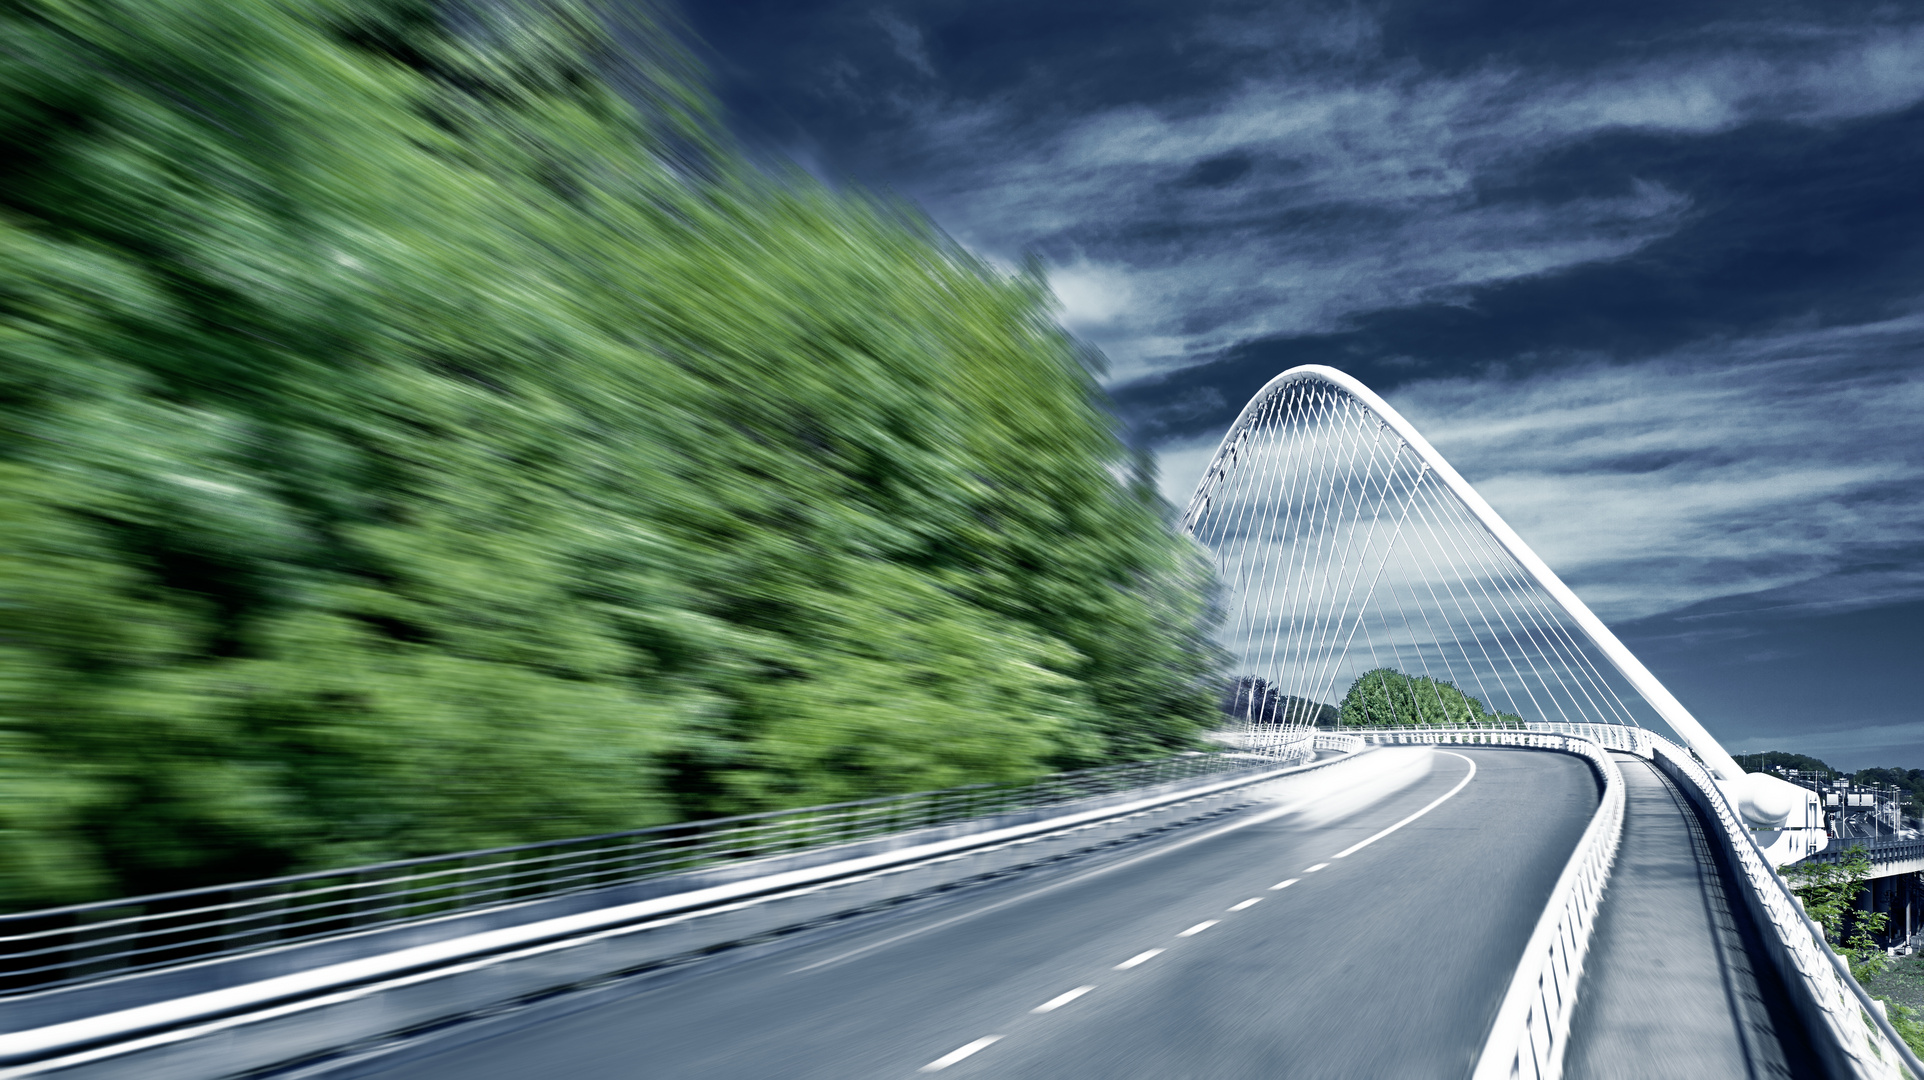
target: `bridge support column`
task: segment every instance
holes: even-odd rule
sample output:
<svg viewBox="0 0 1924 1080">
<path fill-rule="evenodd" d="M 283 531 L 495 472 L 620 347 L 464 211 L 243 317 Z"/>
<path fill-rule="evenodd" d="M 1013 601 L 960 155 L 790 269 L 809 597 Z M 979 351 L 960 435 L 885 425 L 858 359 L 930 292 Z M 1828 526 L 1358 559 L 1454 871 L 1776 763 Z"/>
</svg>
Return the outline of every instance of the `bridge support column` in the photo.
<svg viewBox="0 0 1924 1080">
<path fill-rule="evenodd" d="M 1879 943 L 1888 948 L 1904 944 L 1921 929 L 1918 917 L 1920 891 L 1924 891 L 1924 883 L 1916 871 L 1871 878 L 1857 905 L 1860 910 L 1870 913 L 1882 913 L 1889 916 L 1884 934 L 1877 935 Z"/>
</svg>

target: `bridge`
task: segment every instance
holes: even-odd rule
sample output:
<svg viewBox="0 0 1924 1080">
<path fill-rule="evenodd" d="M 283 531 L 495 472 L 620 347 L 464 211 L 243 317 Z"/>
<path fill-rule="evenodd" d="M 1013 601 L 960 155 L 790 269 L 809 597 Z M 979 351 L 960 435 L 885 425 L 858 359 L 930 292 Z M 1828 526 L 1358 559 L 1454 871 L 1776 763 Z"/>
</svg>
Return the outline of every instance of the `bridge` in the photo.
<svg viewBox="0 0 1924 1080">
<path fill-rule="evenodd" d="M 1103 1077 L 1924 1077 L 1918 1062 L 1772 868 L 1825 852 L 1822 809 L 1808 792 L 1739 766 L 1407 421 L 1365 386 L 1328 367 L 1285 371 L 1254 397 L 1223 440 L 1182 521 L 1215 558 L 1226 589 L 1222 638 L 1238 673 L 1225 700 L 1235 750 L 1045 778 L 341 870 L 0 917 L 0 1077 L 412 1077 Z M 1924 859 L 1916 845 L 1878 854 L 1893 867 Z"/>
</svg>

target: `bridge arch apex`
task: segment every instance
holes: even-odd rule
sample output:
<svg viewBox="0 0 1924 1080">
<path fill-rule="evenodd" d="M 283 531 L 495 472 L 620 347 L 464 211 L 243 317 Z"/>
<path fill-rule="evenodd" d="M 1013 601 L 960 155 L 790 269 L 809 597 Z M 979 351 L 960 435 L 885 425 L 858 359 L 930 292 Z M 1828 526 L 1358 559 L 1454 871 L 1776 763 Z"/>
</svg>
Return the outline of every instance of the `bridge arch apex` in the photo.
<svg viewBox="0 0 1924 1080">
<path fill-rule="evenodd" d="M 1413 457 L 1421 475 L 1434 476 L 1475 523 L 1549 599 L 1658 717 L 1695 751 L 1718 779 L 1736 785 L 1746 774 L 1725 749 L 1408 420 L 1379 395 L 1345 371 L 1322 365 L 1301 365 L 1278 374 L 1253 395 L 1222 438 L 1184 513 L 1182 528 L 1206 547 L 1218 550 L 1202 536 L 1219 493 L 1236 484 L 1238 470 L 1260 455 L 1259 442 L 1279 446 L 1292 419 L 1278 424 L 1279 411 L 1302 403 L 1278 404 L 1294 387 L 1342 397 L 1396 437 L 1399 448 Z M 1287 580 L 1300 593 L 1314 588 L 1314 572 L 1271 572 L 1266 554 L 1263 572 L 1273 593 L 1277 582 Z M 1293 605 L 1288 633 L 1293 641 L 1304 632 L 1295 624 L 1304 602 L 1285 600 Z M 1244 477 L 1243 492 L 1282 488 L 1268 479 L 1252 486 Z M 1293 476 L 1288 481 L 1302 486 L 1288 497 L 1297 499 L 1315 479 Z M 1345 467 L 1324 462 L 1316 466 L 1327 478 Z M 1322 499 L 1324 504 L 1354 500 L 1355 491 Z M 1302 654 L 1327 668 L 1329 661 L 1305 649 Z M 1271 513 L 1278 512 L 1281 499 L 1264 494 L 1272 504 Z M 1399 481 L 1414 497 L 1417 481 Z M 1252 519 L 1247 506 L 1238 509 L 1238 519 Z M 1305 433 L 1316 426 L 1306 415 L 1302 429 Z M 1326 527 L 1315 542 L 1326 543 L 1330 530 Z M 1345 618 L 1323 620 L 1340 628 Z M 1337 438 L 1354 438 L 1354 431 L 1343 431 Z M 1286 511 L 1295 516 L 1301 508 L 1292 504 Z M 1311 402 L 1306 408 L 1311 411 L 1325 407 Z M 1371 451 L 1371 468 L 1378 457 Z"/>
</svg>

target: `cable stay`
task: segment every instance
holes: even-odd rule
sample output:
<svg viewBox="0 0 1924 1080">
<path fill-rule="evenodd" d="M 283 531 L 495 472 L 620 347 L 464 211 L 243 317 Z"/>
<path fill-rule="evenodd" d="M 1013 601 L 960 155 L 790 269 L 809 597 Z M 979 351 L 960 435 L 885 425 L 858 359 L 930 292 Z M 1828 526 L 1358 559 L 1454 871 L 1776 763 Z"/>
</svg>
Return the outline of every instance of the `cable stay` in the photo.
<svg viewBox="0 0 1924 1080">
<path fill-rule="evenodd" d="M 1213 555 L 1225 593 L 1221 642 L 1236 660 L 1224 705 L 1249 749 L 1286 756 L 1308 754 L 1313 730 L 1419 726 L 1522 728 L 1537 726 L 1630 725 L 1668 729 L 1724 783 L 1737 784 L 1745 775 L 1728 753 L 1405 419 L 1359 381 L 1330 367 L 1304 366 L 1281 373 L 1252 398 L 1222 440 L 1184 515 L 1183 528 Z"/>
</svg>

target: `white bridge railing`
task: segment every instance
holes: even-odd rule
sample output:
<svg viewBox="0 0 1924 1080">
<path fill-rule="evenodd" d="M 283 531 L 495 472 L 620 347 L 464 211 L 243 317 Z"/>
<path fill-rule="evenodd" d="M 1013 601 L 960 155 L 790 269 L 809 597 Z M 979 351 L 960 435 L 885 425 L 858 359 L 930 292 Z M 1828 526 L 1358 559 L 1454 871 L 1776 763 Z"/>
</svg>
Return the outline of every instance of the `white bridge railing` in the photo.
<svg viewBox="0 0 1924 1080">
<path fill-rule="evenodd" d="M 1805 1007 L 1801 1010 L 1821 1053 L 1828 1046 L 1842 1054 L 1830 1064 L 1841 1075 L 1878 1078 L 1909 1076 L 1924 1080 L 1924 1066 L 1890 1023 L 1881 1005 L 1873 1000 L 1851 974 L 1847 963 L 1831 949 L 1820 926 L 1810 919 L 1781 876 L 1770 865 L 1731 800 L 1697 756 L 1684 747 L 1643 729 L 1600 731 L 1601 725 L 1533 725 L 1536 729 L 1564 731 L 1615 740 L 1604 744 L 1648 758 L 1686 789 L 1713 820 L 1734 863 L 1749 885 L 1754 915 L 1773 932 L 1764 935 L 1778 973 Z"/>
<path fill-rule="evenodd" d="M 1508 746 L 1560 751 L 1583 757 L 1594 767 L 1603 785 L 1599 806 L 1563 869 L 1526 946 L 1473 1073 L 1476 1080 L 1546 1080 L 1560 1075 L 1576 997 L 1597 914 L 1621 838 L 1626 791 L 1620 769 L 1604 750 L 1608 742 L 1630 744 L 1640 729 L 1628 728 L 1584 734 L 1493 728 L 1415 728 L 1364 730 L 1353 736 L 1378 745 L 1433 744 Z"/>
<path fill-rule="evenodd" d="M 1476 1080 L 1547 1080 L 1561 1075 L 1563 1051 L 1593 924 L 1621 835 L 1623 788 L 1620 771 L 1601 749 L 1629 752 L 1650 760 L 1677 782 L 1715 825 L 1715 833 L 1747 884 L 1753 915 L 1768 928 L 1764 936 L 1771 960 L 1788 987 L 1816 1046 L 1835 1075 L 1880 1080 L 1908 1077 L 1924 1080 L 1924 1067 L 1890 1024 L 1882 1008 L 1863 989 L 1765 857 L 1723 790 L 1692 752 L 1646 729 L 1612 725 L 1532 724 L 1529 730 L 1420 728 L 1363 730 L 1359 736 L 1370 744 L 1478 744 L 1534 747 L 1572 752 L 1590 759 L 1606 779 L 1603 800 L 1554 890 L 1500 1011 L 1476 1070 Z"/>
<path fill-rule="evenodd" d="M 1736 866 L 1749 882 L 1759 920 L 1776 932 L 1765 935 L 1775 965 L 1796 999 L 1819 1052 L 1832 1051 L 1832 1068 L 1841 1074 L 1869 1078 L 1924 1077 L 1924 1066 L 1892 1027 L 1880 1004 L 1874 1001 L 1851 974 L 1847 963 L 1829 947 L 1821 927 L 1810 919 L 1785 882 L 1765 860 L 1749 830 L 1707 770 L 1688 750 L 1652 735 L 1653 761 L 1687 788 L 1694 788 L 1722 833 Z"/>
</svg>

